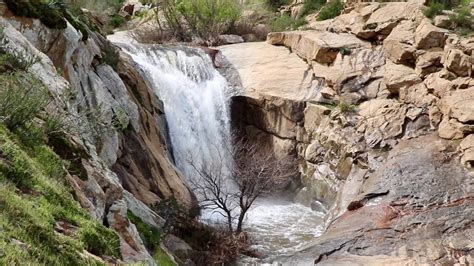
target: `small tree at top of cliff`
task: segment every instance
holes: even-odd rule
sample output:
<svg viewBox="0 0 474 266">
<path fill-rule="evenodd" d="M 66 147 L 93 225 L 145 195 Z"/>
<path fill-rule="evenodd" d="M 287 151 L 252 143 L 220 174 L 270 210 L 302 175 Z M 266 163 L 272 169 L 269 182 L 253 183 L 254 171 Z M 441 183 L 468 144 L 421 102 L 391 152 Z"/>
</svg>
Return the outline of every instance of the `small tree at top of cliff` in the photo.
<svg viewBox="0 0 474 266">
<path fill-rule="evenodd" d="M 160 12 L 157 12 L 157 23 L 161 31 L 167 31 L 180 40 L 184 41 L 188 41 L 195 37 L 199 37 L 206 41 L 215 42 L 218 35 L 223 33 L 229 29 L 240 16 L 242 11 L 240 5 L 237 0 L 160 0 L 157 5 Z M 160 19 L 162 14 L 164 18 L 164 24 Z"/>
<path fill-rule="evenodd" d="M 240 233 L 243 227 L 245 217 L 248 211 L 257 199 L 269 193 L 283 188 L 288 182 L 296 164 L 290 159 L 281 160 L 276 157 L 271 147 L 265 146 L 263 147 L 242 137 L 233 137 L 233 144 L 230 148 L 233 158 L 224 158 L 224 153 L 218 150 L 215 146 L 211 145 L 210 149 L 215 149 L 218 159 L 214 161 L 200 164 L 190 158 L 189 162 L 195 171 L 198 177 L 191 181 L 193 190 L 197 195 L 200 204 L 203 209 L 211 210 L 225 218 L 228 230 L 231 232 Z"/>
</svg>

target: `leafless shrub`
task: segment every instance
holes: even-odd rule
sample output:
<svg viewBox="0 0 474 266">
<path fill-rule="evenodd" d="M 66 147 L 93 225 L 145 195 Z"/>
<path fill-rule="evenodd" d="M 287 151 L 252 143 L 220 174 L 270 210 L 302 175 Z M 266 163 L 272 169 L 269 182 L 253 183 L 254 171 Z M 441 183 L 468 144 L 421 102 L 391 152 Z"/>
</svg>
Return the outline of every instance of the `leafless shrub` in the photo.
<svg viewBox="0 0 474 266">
<path fill-rule="evenodd" d="M 214 162 L 208 162 L 205 164 L 200 164 L 190 158 L 189 162 L 197 173 L 198 177 L 191 181 L 194 191 L 197 195 L 202 208 L 214 211 L 226 218 L 228 231 L 238 233 L 242 232 L 245 215 L 258 198 L 270 192 L 283 188 L 290 178 L 296 164 L 291 160 L 280 160 L 276 157 L 271 148 L 267 146 L 263 147 L 254 142 L 234 134 L 232 143 L 234 144 L 229 149 L 234 158 L 225 158 L 224 153 L 211 145 L 218 157 Z"/>
</svg>

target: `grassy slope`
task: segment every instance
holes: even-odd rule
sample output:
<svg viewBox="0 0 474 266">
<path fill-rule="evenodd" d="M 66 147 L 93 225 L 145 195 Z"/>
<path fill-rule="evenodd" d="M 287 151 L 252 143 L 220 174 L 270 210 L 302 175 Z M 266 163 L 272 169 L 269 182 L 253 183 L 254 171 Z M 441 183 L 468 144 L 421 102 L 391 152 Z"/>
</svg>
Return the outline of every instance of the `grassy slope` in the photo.
<svg viewBox="0 0 474 266">
<path fill-rule="evenodd" d="M 81 256 L 84 250 L 88 250 L 93 254 L 101 256 L 106 255 L 119 257 L 119 238 L 114 232 L 95 221 L 84 211 L 74 199 L 64 179 L 65 173 L 62 160 L 48 147 L 44 145 L 38 145 L 34 147 L 23 145 L 19 139 L 0 124 L 0 265 L 18 264 L 76 265 L 93 264 L 101 264 Z M 55 228 L 55 223 L 62 221 L 71 226 L 69 237 L 59 232 Z"/>
</svg>

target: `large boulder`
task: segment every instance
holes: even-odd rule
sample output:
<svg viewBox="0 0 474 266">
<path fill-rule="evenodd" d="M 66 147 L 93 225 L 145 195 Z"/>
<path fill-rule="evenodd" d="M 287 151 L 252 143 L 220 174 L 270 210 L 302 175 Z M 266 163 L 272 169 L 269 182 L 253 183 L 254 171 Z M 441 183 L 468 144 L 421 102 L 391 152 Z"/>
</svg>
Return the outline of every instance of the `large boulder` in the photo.
<svg viewBox="0 0 474 266">
<path fill-rule="evenodd" d="M 416 62 L 415 71 L 417 75 L 423 78 L 429 74 L 436 72 L 438 72 L 442 67 L 441 61 L 444 54 L 445 53 L 441 50 L 436 50 L 432 51 L 426 51 L 417 57 Z"/>
<path fill-rule="evenodd" d="M 438 15 L 434 17 L 433 22 L 435 26 L 442 28 L 450 28 L 454 25 L 452 21 L 448 15 Z"/>
<path fill-rule="evenodd" d="M 428 135 L 409 140 L 403 140 L 393 149 L 383 156 L 387 159 L 374 171 L 354 180 L 351 187 L 356 189 L 355 195 L 348 191 L 353 200 L 342 214 L 337 216 L 329 223 L 326 232 L 309 246 L 297 252 L 293 256 L 280 258 L 280 262 L 284 265 L 328 265 L 379 265 L 384 263 L 388 265 L 425 264 L 433 264 L 440 263 L 453 264 L 459 261 L 472 260 L 472 228 L 471 215 L 474 211 L 472 200 L 472 178 L 455 159 L 448 155 L 457 148 L 449 142 L 432 135 Z M 468 250 L 460 255 L 450 253 L 451 249 Z M 339 201 L 335 204 L 346 205 Z"/>
<path fill-rule="evenodd" d="M 416 48 L 413 46 L 414 42 L 414 32 L 416 28 L 416 24 L 412 21 L 408 20 L 402 22 L 394 28 L 388 37 L 384 40 L 383 45 L 388 57 L 392 62 L 400 64 L 406 64 L 410 65 L 414 64 L 415 60 L 415 56 Z"/>
<path fill-rule="evenodd" d="M 397 2 L 395 3 L 387 3 L 384 5 L 380 5 L 380 8 L 376 9 L 370 16 L 365 23 L 362 29 L 356 29 L 353 33 L 362 38 L 370 39 L 376 37 L 383 39 L 390 34 L 390 33 L 401 21 L 406 20 L 417 20 L 421 13 L 420 8 L 422 7 L 417 3 L 412 3 L 408 2 L 404 3 Z"/>
<path fill-rule="evenodd" d="M 472 57 L 463 53 L 464 52 L 458 49 L 450 49 L 445 53 L 444 63 L 443 63 L 446 69 L 456 74 L 457 75 L 462 77 L 467 76 L 471 76 L 472 70 Z"/>
<path fill-rule="evenodd" d="M 404 65 L 392 63 L 391 61 L 387 61 L 387 63 L 385 66 L 385 70 L 384 81 L 387 86 L 388 90 L 394 93 L 399 93 L 400 89 L 404 86 L 410 86 L 417 83 L 420 83 L 422 80 L 419 78 L 414 69 Z"/>
<path fill-rule="evenodd" d="M 123 257 L 124 262 L 128 263 L 132 263 L 138 261 L 146 261 L 150 265 L 156 265 L 154 260 L 149 253 L 143 242 L 135 225 L 130 222 L 127 217 L 127 205 L 125 201 L 119 200 L 114 203 L 110 208 L 109 212 L 107 216 L 107 222 L 111 228 L 115 230 L 119 234 L 120 238 L 120 250 Z"/>
<path fill-rule="evenodd" d="M 455 119 L 462 123 L 470 124 L 474 122 L 474 87 L 468 88 L 470 89 L 452 91 L 449 95 L 443 98 L 440 103 L 440 108 L 445 115 Z"/>
<path fill-rule="evenodd" d="M 386 141 L 395 138 L 403 133 L 403 127 L 405 123 L 405 117 L 407 110 L 403 104 L 391 99 L 376 99 L 362 103 L 360 106 L 359 114 L 362 118 L 358 125 L 358 131 L 363 133 L 368 146 L 373 147 L 379 145 L 382 141 Z"/>
<path fill-rule="evenodd" d="M 308 100 L 314 99 L 316 92 L 315 88 L 316 84 L 313 79 L 313 73 L 306 63 L 301 60 L 296 54 L 290 52 L 284 47 L 273 46 L 261 41 L 260 43 L 245 43 L 218 47 L 223 57 L 219 56 L 217 62 L 218 68 L 228 79 L 232 86 L 246 95 L 256 99 L 262 96 L 274 96 L 297 101 Z"/>
<path fill-rule="evenodd" d="M 438 99 L 432 94 L 430 92 L 424 83 L 419 83 L 409 86 L 404 86 L 400 88 L 399 93 L 399 98 L 403 103 L 408 104 L 412 104 L 417 107 L 423 108 L 427 108 L 435 105 Z"/>
<path fill-rule="evenodd" d="M 415 45 L 417 49 L 427 49 L 432 48 L 439 47 L 443 48 L 445 44 L 447 37 L 448 30 L 437 27 L 431 24 L 431 23 L 428 19 L 424 19 L 416 29 L 415 34 Z"/>
<path fill-rule="evenodd" d="M 351 34 L 343 33 L 334 33 L 326 31 L 296 31 L 294 32 L 282 32 L 270 33 L 267 38 L 267 43 L 274 45 L 283 45 L 295 52 L 301 57 L 309 62 L 315 61 L 319 63 L 332 63 L 341 49 L 371 48 L 370 43 L 361 40 Z"/>
<path fill-rule="evenodd" d="M 329 65 L 313 62 L 312 67 L 316 77 L 319 78 L 323 78 L 326 84 L 330 86 L 339 93 L 356 92 L 365 88 L 365 84 L 374 79 L 383 77 L 383 67 L 386 61 L 383 49 L 379 45 L 379 47 L 367 49 L 356 49 L 350 50 L 349 54 L 338 54 L 332 65 Z"/>
<path fill-rule="evenodd" d="M 243 43 L 244 41 L 244 39 L 240 36 L 238 35 L 226 34 L 224 35 L 219 35 L 218 38 L 219 41 L 222 45 L 231 44 Z"/>
<path fill-rule="evenodd" d="M 441 138 L 447 139 L 451 139 L 456 140 L 461 139 L 466 135 L 464 134 L 469 133 L 474 132 L 473 128 L 471 126 L 465 125 L 461 123 L 455 119 L 452 119 L 448 116 L 444 116 L 438 127 L 438 133 Z"/>
</svg>

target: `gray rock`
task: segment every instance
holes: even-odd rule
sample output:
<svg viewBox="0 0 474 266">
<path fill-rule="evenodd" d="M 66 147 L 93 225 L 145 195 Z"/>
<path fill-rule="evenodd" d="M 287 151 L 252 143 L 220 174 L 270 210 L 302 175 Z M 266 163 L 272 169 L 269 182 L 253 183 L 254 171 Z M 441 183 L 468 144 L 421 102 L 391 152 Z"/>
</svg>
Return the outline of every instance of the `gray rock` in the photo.
<svg viewBox="0 0 474 266">
<path fill-rule="evenodd" d="M 244 41 L 244 40 L 241 36 L 237 35 L 219 35 L 218 38 L 221 44 L 223 45 L 234 44 L 243 43 Z"/>
</svg>

